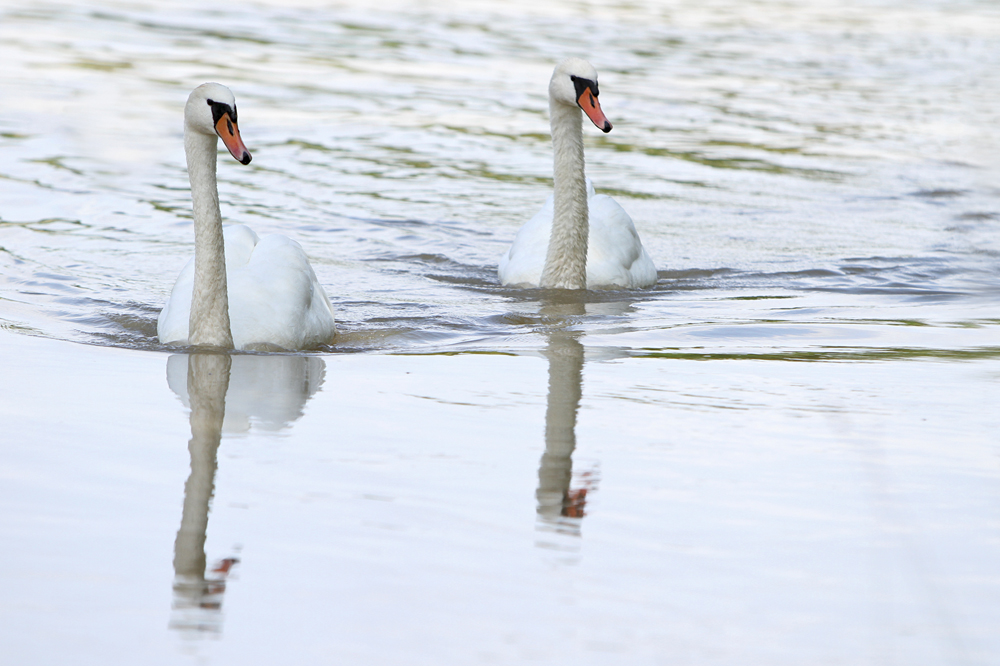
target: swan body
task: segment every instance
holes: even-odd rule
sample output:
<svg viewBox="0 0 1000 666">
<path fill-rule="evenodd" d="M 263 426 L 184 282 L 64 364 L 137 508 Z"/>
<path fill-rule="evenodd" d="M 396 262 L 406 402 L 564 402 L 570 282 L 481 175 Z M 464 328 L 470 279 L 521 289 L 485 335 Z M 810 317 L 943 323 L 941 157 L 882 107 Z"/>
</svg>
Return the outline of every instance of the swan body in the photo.
<svg viewBox="0 0 1000 666">
<path fill-rule="evenodd" d="M 586 183 L 589 214 L 589 228 L 586 258 L 586 284 L 588 289 L 635 288 L 650 286 L 656 282 L 657 276 L 655 266 L 641 243 L 630 216 L 612 197 L 595 193 L 592 182 L 587 178 Z M 501 257 L 499 269 L 502 285 L 537 288 L 540 284 L 552 231 L 554 207 L 554 195 L 550 195 L 540 211 L 518 231 L 510 249 Z"/>
<path fill-rule="evenodd" d="M 272 346 L 287 349 L 304 349 L 328 342 L 336 335 L 332 309 L 300 245 L 295 241 L 278 234 L 267 235 L 261 238 L 246 225 L 232 225 L 224 228 L 225 258 L 233 349 L 265 348 Z M 188 344 L 191 303 L 193 293 L 195 265 L 192 259 L 181 272 L 158 322 L 158 331 L 161 342 L 177 341 L 181 344 Z"/>
<path fill-rule="evenodd" d="M 510 248 L 500 259 L 498 271 L 501 283 L 506 286 L 579 289 L 614 289 L 647 287 L 656 283 L 657 275 L 654 264 L 642 244 L 630 217 L 620 205 L 609 196 L 595 194 L 592 183 L 585 178 L 581 111 L 585 112 L 595 125 L 607 133 L 612 127 L 598 104 L 597 71 L 584 60 L 571 57 L 556 67 L 549 85 L 551 126 L 554 155 L 554 191 L 540 211 L 519 230 Z"/>
<path fill-rule="evenodd" d="M 211 82 L 194 89 L 185 108 L 185 148 L 192 194 L 195 235 L 195 256 L 182 271 L 158 320 L 158 336 L 162 344 L 207 345 L 232 349 L 303 349 L 332 341 L 336 333 L 332 307 L 299 243 L 278 234 L 259 237 L 245 225 L 222 227 L 215 172 L 217 139 L 221 137 L 232 155 L 244 165 L 252 159 L 239 136 L 235 100 L 228 88 Z"/>
</svg>

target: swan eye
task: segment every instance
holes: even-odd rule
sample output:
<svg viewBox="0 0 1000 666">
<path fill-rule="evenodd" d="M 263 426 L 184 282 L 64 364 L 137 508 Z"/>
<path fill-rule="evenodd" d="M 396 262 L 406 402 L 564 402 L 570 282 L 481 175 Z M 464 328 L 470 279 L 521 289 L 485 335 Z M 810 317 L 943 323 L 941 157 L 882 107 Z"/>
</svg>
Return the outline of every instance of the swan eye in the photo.
<svg viewBox="0 0 1000 666">
<path fill-rule="evenodd" d="M 599 97 L 598 85 L 596 81 L 573 75 L 570 75 L 571 80 L 574 84 L 576 91 L 576 98 L 579 100 L 582 95 L 588 90 L 589 90 L 593 98 Z"/>
<path fill-rule="evenodd" d="M 227 104 L 222 102 L 217 102 L 212 100 L 208 100 L 208 103 L 212 110 L 213 120 L 213 124 L 217 125 L 222 117 L 227 115 L 234 121 L 236 121 L 236 114 L 234 109 Z"/>
</svg>

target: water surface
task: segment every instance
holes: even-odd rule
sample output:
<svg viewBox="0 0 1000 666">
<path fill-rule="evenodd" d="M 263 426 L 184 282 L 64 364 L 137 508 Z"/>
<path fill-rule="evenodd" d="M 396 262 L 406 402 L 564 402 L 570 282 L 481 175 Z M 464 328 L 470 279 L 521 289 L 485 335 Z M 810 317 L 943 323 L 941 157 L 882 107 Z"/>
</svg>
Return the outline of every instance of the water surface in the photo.
<svg viewBox="0 0 1000 666">
<path fill-rule="evenodd" d="M 813 663 L 990 664 L 1000 647 L 998 404 L 1000 366 L 1000 11 L 990 2 L 518 2 L 388 3 L 376 11 L 356 2 L 8 2 L 0 10 L 0 321 L 4 358 L 0 529 L 4 535 L 5 645 L 20 663 L 274 663 Z M 219 154 L 223 216 L 301 241 L 333 302 L 341 334 L 334 345 L 308 354 L 197 356 L 158 345 L 154 321 L 193 245 L 180 116 L 190 88 L 209 79 L 232 87 L 253 163 L 245 167 Z M 651 290 L 562 294 L 499 287 L 496 260 L 552 188 L 546 85 L 555 62 L 582 54 L 596 65 L 612 133 L 585 132 L 589 176 L 628 210 L 660 271 Z"/>
</svg>

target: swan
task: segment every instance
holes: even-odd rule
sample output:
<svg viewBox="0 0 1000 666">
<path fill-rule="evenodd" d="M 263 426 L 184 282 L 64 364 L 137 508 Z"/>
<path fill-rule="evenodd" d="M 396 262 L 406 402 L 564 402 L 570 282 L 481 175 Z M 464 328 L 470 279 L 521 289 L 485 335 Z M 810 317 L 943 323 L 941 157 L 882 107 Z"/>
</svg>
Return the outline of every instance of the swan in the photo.
<svg viewBox="0 0 1000 666">
<path fill-rule="evenodd" d="M 631 218 L 619 204 L 609 196 L 595 194 L 592 183 L 585 178 L 581 110 L 605 133 L 612 129 L 598 102 L 597 71 L 588 61 L 570 57 L 556 66 L 549 84 L 550 118 L 554 158 L 554 190 L 540 211 L 519 230 L 510 248 L 500 259 L 498 270 L 501 283 L 506 286 L 575 289 L 610 289 L 649 287 L 658 280 L 655 266 L 642 245 Z"/>
<path fill-rule="evenodd" d="M 190 95 L 185 108 L 184 142 L 191 191 L 195 237 L 195 256 L 181 272 L 158 319 L 158 338 L 163 345 L 204 345 L 230 349 L 303 349 L 332 341 L 336 333 L 332 306 L 299 243 L 280 235 L 257 236 L 247 225 L 232 225 L 223 230 L 216 182 L 217 141 L 220 137 L 235 159 L 246 166 L 252 159 L 239 134 L 235 99 L 228 87 L 215 83 L 198 86 Z"/>
</svg>

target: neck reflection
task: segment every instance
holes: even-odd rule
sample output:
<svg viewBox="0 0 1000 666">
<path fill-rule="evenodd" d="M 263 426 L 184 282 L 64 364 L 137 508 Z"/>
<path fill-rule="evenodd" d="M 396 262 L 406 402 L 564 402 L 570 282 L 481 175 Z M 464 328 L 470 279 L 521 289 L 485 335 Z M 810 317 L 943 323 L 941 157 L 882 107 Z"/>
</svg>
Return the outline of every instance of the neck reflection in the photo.
<svg viewBox="0 0 1000 666">
<path fill-rule="evenodd" d="M 549 362 L 545 436 L 545 451 L 541 458 L 538 474 L 537 511 L 541 529 L 579 537 L 588 493 L 596 483 L 595 475 L 585 475 L 579 488 L 573 488 L 573 455 L 576 445 L 575 429 L 582 392 L 582 375 L 584 363 L 584 348 L 579 339 L 583 333 L 572 328 L 575 318 L 584 314 L 584 303 L 547 304 L 541 308 L 541 315 L 551 321 L 547 332 L 548 344 L 543 353 Z M 539 544 L 549 547 L 553 544 Z"/>
<path fill-rule="evenodd" d="M 229 387 L 232 361 L 229 355 L 204 353 L 188 356 L 186 390 L 190 403 L 191 438 L 188 447 L 191 459 L 191 472 L 186 482 L 182 517 L 174 547 L 174 597 L 170 628 L 185 631 L 219 633 L 221 629 L 221 606 L 228 573 L 237 558 L 227 558 L 214 568 L 210 576 L 206 577 L 205 545 L 210 504 L 214 490 L 217 456 L 225 413 L 225 398 Z"/>
</svg>

